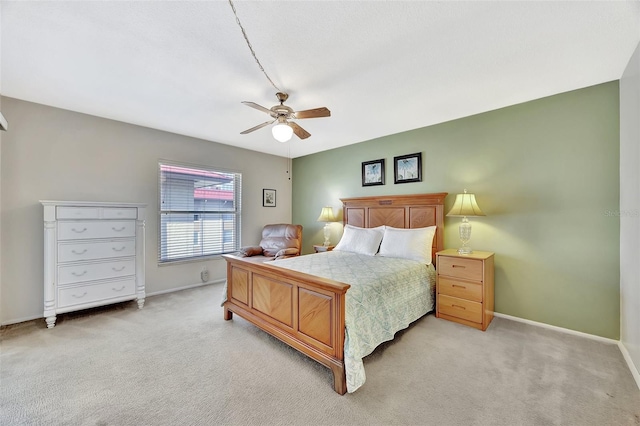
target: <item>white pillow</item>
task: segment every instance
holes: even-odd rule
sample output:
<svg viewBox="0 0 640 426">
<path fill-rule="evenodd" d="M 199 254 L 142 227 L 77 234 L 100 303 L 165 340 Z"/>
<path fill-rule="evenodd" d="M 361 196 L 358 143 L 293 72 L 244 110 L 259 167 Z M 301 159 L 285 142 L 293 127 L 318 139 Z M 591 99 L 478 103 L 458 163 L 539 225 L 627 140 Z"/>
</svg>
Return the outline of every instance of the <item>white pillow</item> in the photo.
<svg viewBox="0 0 640 426">
<path fill-rule="evenodd" d="M 334 249 L 336 251 L 344 251 L 368 255 L 372 256 L 377 253 L 384 234 L 384 225 L 376 228 L 361 228 L 350 225 L 345 225 L 342 237 Z"/>
<path fill-rule="evenodd" d="M 432 248 L 433 240 L 436 230 L 436 225 L 431 227 L 408 229 L 386 227 L 379 254 L 380 256 L 402 258 L 419 261 L 429 265 L 432 261 Z"/>
</svg>

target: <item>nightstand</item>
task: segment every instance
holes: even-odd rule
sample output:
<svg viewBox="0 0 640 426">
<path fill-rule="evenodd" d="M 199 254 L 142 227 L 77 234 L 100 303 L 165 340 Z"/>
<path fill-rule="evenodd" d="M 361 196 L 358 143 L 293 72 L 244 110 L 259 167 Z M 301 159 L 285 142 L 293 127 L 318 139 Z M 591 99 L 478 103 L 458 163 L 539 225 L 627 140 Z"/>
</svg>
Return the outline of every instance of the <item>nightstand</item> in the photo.
<svg viewBox="0 0 640 426">
<path fill-rule="evenodd" d="M 325 252 L 327 251 L 331 251 L 334 249 L 335 245 L 323 246 L 325 245 L 314 245 L 313 248 L 314 246 L 315 253 Z"/>
<path fill-rule="evenodd" d="M 494 253 L 490 252 L 476 251 L 467 255 L 460 255 L 455 248 L 436 253 L 437 276 L 436 283 L 436 317 L 445 319 L 476 328 L 485 331 L 493 319 L 494 303 Z"/>
</svg>

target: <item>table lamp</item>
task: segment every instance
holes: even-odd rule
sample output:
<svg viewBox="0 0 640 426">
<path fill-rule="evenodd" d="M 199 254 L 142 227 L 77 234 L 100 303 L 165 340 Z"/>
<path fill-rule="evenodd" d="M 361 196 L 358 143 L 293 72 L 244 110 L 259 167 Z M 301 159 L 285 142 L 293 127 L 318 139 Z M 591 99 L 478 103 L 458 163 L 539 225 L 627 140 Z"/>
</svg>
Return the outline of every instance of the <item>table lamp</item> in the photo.
<svg viewBox="0 0 640 426">
<path fill-rule="evenodd" d="M 472 249 L 467 245 L 471 236 L 471 225 L 468 220 L 467 216 L 485 216 L 478 205 L 475 198 L 475 194 L 471 194 L 465 189 L 463 194 L 457 194 L 454 204 L 446 216 L 457 217 L 463 217 L 462 222 L 459 226 L 459 237 L 462 242 L 462 246 L 458 250 L 459 254 L 472 254 Z"/>
<path fill-rule="evenodd" d="M 323 245 L 327 248 L 330 244 L 330 232 L 329 223 L 335 221 L 335 216 L 334 216 L 332 207 L 323 207 L 320 215 L 317 220 L 319 222 L 325 222 L 325 225 L 323 229 L 324 235 L 324 241 Z"/>
</svg>

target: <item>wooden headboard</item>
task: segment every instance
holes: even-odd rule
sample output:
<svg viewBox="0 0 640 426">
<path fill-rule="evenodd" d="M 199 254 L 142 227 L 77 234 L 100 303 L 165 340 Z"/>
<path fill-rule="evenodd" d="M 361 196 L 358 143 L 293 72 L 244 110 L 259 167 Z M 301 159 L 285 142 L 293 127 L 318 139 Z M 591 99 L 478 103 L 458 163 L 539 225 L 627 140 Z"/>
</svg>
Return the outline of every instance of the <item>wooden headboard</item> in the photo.
<svg viewBox="0 0 640 426">
<path fill-rule="evenodd" d="M 418 228 L 432 226 L 437 227 L 433 242 L 432 255 L 432 261 L 435 266 L 435 253 L 444 249 L 444 212 L 444 200 L 448 193 L 431 193 L 427 194 L 380 196 L 346 198 L 341 198 L 343 205 L 343 223 L 365 228 L 370 228 L 385 225 L 400 228 Z"/>
</svg>

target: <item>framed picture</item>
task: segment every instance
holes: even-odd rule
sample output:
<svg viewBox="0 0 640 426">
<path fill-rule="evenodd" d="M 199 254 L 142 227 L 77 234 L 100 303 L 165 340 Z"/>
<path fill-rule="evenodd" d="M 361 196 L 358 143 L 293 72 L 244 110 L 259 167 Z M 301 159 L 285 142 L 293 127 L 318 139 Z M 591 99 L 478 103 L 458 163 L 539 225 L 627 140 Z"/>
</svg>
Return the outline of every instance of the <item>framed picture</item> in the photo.
<svg viewBox="0 0 640 426">
<path fill-rule="evenodd" d="M 402 156 L 394 157 L 394 184 L 414 182 L 422 182 L 421 163 L 421 153 L 411 154 Z"/>
<path fill-rule="evenodd" d="M 263 207 L 276 207 L 276 190 L 274 189 L 263 189 Z"/>
<path fill-rule="evenodd" d="M 362 186 L 366 186 L 383 185 L 385 184 L 385 161 L 386 160 L 382 159 L 377 160 L 362 162 Z"/>
</svg>

